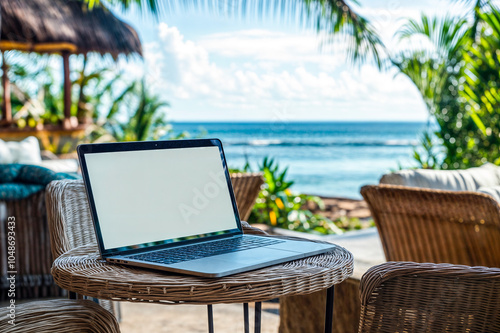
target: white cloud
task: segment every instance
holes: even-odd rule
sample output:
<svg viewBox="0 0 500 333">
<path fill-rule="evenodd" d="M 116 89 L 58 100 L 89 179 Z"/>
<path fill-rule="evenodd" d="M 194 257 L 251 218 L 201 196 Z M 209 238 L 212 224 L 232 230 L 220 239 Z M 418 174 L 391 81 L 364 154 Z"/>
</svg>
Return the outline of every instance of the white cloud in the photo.
<svg viewBox="0 0 500 333">
<path fill-rule="evenodd" d="M 199 44 L 212 54 L 216 54 L 227 57 L 234 58 L 238 58 L 245 57 L 262 63 L 264 67 L 269 69 L 278 65 L 307 63 L 320 65 L 323 68 L 333 69 L 343 62 L 343 53 L 346 49 L 345 44 L 338 44 L 334 49 L 330 46 L 321 46 L 322 38 L 313 32 L 295 33 L 296 34 L 257 29 L 220 33 L 206 36 L 199 41 Z"/>
<path fill-rule="evenodd" d="M 145 57 L 148 70 L 148 80 L 154 88 L 172 102 L 172 113 L 176 114 L 176 100 L 180 106 L 193 101 L 200 101 L 203 109 L 234 113 L 243 112 L 247 115 L 261 117 L 266 111 L 275 113 L 284 109 L 288 110 L 284 117 L 295 119 L 305 119 L 309 116 L 317 117 L 322 112 L 337 112 L 341 118 L 353 111 L 357 110 L 365 114 L 382 108 L 382 104 L 391 109 L 401 108 L 419 97 L 409 81 L 403 77 L 394 78 L 394 72 L 381 73 L 374 67 L 366 65 L 356 70 L 345 65 L 342 60 L 325 60 L 316 47 L 318 42 L 308 35 L 296 37 L 278 32 L 259 30 L 240 31 L 202 37 L 200 43 L 186 39 L 177 28 L 161 23 L 159 27 L 159 37 L 157 42 L 146 45 Z M 190 117 L 184 113 L 181 117 L 185 119 Z M 201 110 L 194 113 L 199 117 Z M 335 62 L 329 67 L 329 61 Z M 208 114 L 204 119 L 211 119 Z M 184 108 L 183 112 L 190 112 Z"/>
</svg>

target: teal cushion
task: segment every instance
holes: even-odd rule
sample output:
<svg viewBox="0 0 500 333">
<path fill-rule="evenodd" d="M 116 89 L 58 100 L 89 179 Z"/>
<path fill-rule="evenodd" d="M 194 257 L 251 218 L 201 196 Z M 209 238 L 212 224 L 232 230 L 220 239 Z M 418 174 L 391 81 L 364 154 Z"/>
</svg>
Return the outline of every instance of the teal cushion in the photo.
<svg viewBox="0 0 500 333">
<path fill-rule="evenodd" d="M 71 174 L 61 173 L 55 173 L 54 171 L 38 166 L 33 165 L 11 164 L 6 164 L 4 165 L 0 165 L 0 200 L 13 200 L 25 198 L 43 189 L 53 180 L 70 179 L 79 179 L 80 176 Z"/>
<path fill-rule="evenodd" d="M 6 183 L 13 182 L 17 177 L 19 173 L 22 166 L 21 164 L 0 164 L 0 183 Z"/>
<path fill-rule="evenodd" d="M 43 185 L 26 184 L 14 183 L 9 183 L 5 184 L 0 184 L 0 198 L 4 200 L 8 200 L 23 199 L 44 189 Z"/>
</svg>

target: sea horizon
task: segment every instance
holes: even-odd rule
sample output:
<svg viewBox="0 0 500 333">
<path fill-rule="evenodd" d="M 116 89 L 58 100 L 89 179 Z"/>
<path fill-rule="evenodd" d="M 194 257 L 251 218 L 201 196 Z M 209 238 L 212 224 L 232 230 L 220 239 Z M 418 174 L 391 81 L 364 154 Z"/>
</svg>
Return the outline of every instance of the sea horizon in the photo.
<svg viewBox="0 0 500 333">
<path fill-rule="evenodd" d="M 264 157 L 273 158 L 279 165 L 281 169 L 288 168 L 287 179 L 295 182 L 291 189 L 296 192 L 329 197 L 342 197 L 356 199 L 361 199 L 359 192 L 360 187 L 367 184 L 376 184 L 383 174 L 401 168 L 415 166 L 412 156 L 414 147 L 418 144 L 419 136 L 427 126 L 427 122 L 397 121 L 388 122 L 380 121 L 234 121 L 224 122 L 220 121 L 202 122 L 172 122 L 174 135 L 187 131 L 193 137 L 218 138 L 222 141 L 229 168 L 241 169 L 248 161 L 253 171 L 257 171 Z"/>
<path fill-rule="evenodd" d="M 287 123 L 410 123 L 427 124 L 427 121 L 415 120 L 359 120 L 355 119 L 351 120 L 278 120 L 280 119 L 272 120 L 243 120 L 239 119 L 237 120 L 169 120 L 169 123 L 173 125 L 178 124 L 196 124 L 211 123 L 209 124 L 218 123 L 222 123 L 226 124 L 231 123 L 275 123 L 277 122 L 286 124 Z"/>
</svg>

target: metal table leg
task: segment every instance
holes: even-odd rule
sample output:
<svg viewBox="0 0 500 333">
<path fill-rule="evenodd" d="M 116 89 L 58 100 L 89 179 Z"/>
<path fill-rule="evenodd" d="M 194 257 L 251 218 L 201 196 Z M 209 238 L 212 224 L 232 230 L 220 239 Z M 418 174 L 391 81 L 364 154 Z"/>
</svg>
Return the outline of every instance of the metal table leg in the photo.
<svg viewBox="0 0 500 333">
<path fill-rule="evenodd" d="M 243 305 L 244 315 L 244 331 L 245 333 L 249 333 L 249 308 L 248 303 L 244 303 Z"/>
<path fill-rule="evenodd" d="M 213 307 L 210 303 L 210 305 L 207 305 L 208 319 L 208 329 L 209 333 L 214 333 L 213 315 Z"/>
<path fill-rule="evenodd" d="M 334 300 L 334 286 L 331 286 L 331 287 L 327 289 L 326 309 L 325 318 L 325 333 L 332 333 L 333 316 Z"/>
<path fill-rule="evenodd" d="M 262 303 L 260 302 L 256 302 L 255 305 L 255 333 L 260 333 L 261 331 L 261 315 Z"/>
</svg>

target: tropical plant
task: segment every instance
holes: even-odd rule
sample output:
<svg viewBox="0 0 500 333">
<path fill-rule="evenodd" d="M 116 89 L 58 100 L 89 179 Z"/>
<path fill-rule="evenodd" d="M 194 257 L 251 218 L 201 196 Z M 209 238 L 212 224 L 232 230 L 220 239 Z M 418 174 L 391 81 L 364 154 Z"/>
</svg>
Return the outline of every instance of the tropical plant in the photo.
<svg viewBox="0 0 500 333">
<path fill-rule="evenodd" d="M 434 137 L 434 133 L 427 131 L 421 134 L 420 141 L 420 145 L 416 146 L 413 151 L 413 156 L 414 160 L 418 163 L 418 168 L 429 169 L 436 169 L 440 168 L 440 161 L 443 154 L 442 150 L 440 146 L 436 144 Z"/>
<path fill-rule="evenodd" d="M 58 106 L 56 102 L 58 97 L 59 91 L 53 89 L 51 83 L 53 79 L 51 70 L 48 65 L 48 61 L 49 57 L 45 56 L 27 55 L 12 50 L 8 55 L 9 61 L 16 58 L 16 61 L 12 61 L 9 70 L 9 76 L 11 79 L 11 87 L 12 91 L 11 100 L 11 104 L 15 121 L 20 128 L 29 127 L 36 127 L 42 124 L 58 117 Z"/>
<path fill-rule="evenodd" d="M 163 110 L 169 104 L 149 90 L 143 80 L 130 81 L 125 79 L 123 75 L 108 64 L 104 63 L 96 57 L 81 56 L 75 59 L 72 73 L 73 100 L 78 102 L 72 105 L 72 115 L 79 117 L 79 122 L 87 124 L 87 141 L 133 141 L 151 139 L 158 139 L 171 133 L 172 129 L 165 120 L 165 114 Z M 63 118 L 63 93 L 60 85 L 53 84 L 54 80 L 53 69 L 50 65 L 50 57 L 31 54 L 16 53 L 10 69 L 13 92 L 13 97 L 12 101 L 14 118 L 20 127 L 36 127 L 41 124 L 60 124 Z M 50 145 L 43 148 L 59 153 L 57 146 Z M 182 138 L 188 136 L 187 132 L 169 138 Z"/>
<path fill-rule="evenodd" d="M 392 62 L 401 72 L 409 77 L 419 90 L 426 104 L 430 114 L 436 121 L 439 128 L 434 134 L 438 140 L 429 137 L 424 143 L 439 141 L 444 149 L 443 159 L 432 161 L 427 167 L 450 169 L 465 168 L 480 165 L 488 160 L 494 162 L 498 159 L 498 151 L 486 136 L 488 127 L 492 133 L 496 117 L 487 117 L 487 126 L 481 122 L 481 116 L 486 119 L 486 113 L 478 112 L 479 105 L 476 101 L 487 100 L 491 89 L 486 87 L 487 77 L 476 77 L 473 73 L 486 59 L 480 59 L 479 56 L 495 55 L 496 49 L 491 36 L 487 36 L 497 20 L 498 13 L 492 6 L 487 12 L 478 14 L 478 22 L 469 23 L 461 18 L 446 17 L 442 19 L 432 18 L 423 15 L 420 20 L 410 20 L 398 33 L 400 39 L 404 40 L 418 36 L 425 38 L 426 44 L 419 48 L 413 48 L 392 57 Z M 493 58 L 487 60 L 490 73 L 484 72 L 484 64 L 482 75 L 491 75 L 491 71 L 495 71 Z M 489 78 L 490 85 L 500 83 L 500 81 Z M 425 164 L 427 163 L 418 159 L 422 156 L 415 155 L 417 162 Z M 474 87 L 482 92 L 472 93 Z M 496 113 L 491 107 L 488 114 Z M 421 146 L 423 150 L 430 147 Z M 482 10 L 486 10 L 482 4 Z"/>
<path fill-rule="evenodd" d="M 272 159 L 265 157 L 261 165 L 260 169 L 264 176 L 265 182 L 250 216 L 249 223 L 261 223 L 276 227 L 305 232 L 315 232 L 323 234 L 339 234 L 343 231 L 335 225 L 332 221 L 325 217 L 318 214 L 314 214 L 309 210 L 303 208 L 308 203 L 314 203 L 324 210 L 324 205 L 322 201 L 319 197 L 302 194 L 294 194 L 290 191 L 293 181 L 286 181 L 287 168 L 280 170 L 279 165 Z"/>
<path fill-rule="evenodd" d="M 140 10 L 146 10 L 155 16 L 157 16 L 159 12 L 160 8 L 159 4 L 159 0 L 85 0 L 89 8 L 93 8 L 94 6 L 98 6 L 105 2 L 113 6 L 119 6 L 123 11 L 127 11 L 133 7 L 137 8 Z"/>
<path fill-rule="evenodd" d="M 72 107 L 72 115 L 77 117 L 79 124 L 89 124 L 95 122 L 99 117 L 100 108 L 104 106 L 102 100 L 106 98 L 106 95 L 111 95 L 116 86 L 120 85 L 120 81 L 122 77 L 122 73 L 115 70 L 113 65 L 99 60 L 93 56 L 83 55 L 80 67 L 74 66 L 77 69 L 73 70 L 77 77 L 72 83 L 73 90 L 77 95 L 72 99 L 78 101 Z"/>
<path fill-rule="evenodd" d="M 146 83 L 142 80 L 133 82 L 114 100 L 106 117 L 106 122 L 101 126 L 109 132 L 116 141 L 133 141 L 156 140 L 166 135 L 169 129 L 168 124 L 165 119 L 165 114 L 161 111 L 164 107 L 168 106 L 168 102 L 162 101 L 160 97 L 150 92 L 146 87 Z M 122 109 L 127 109 L 129 113 L 123 122 L 114 116 Z"/>
<path fill-rule="evenodd" d="M 500 49 L 500 13 L 498 9 L 492 6 L 488 13 L 478 13 L 479 19 L 482 23 L 480 27 L 479 36 L 472 45 L 468 47 L 464 55 L 465 62 L 464 75 L 464 89 L 460 91 L 460 96 L 464 98 L 470 108 L 471 115 L 474 119 L 477 128 L 467 147 L 468 150 L 473 150 L 476 158 L 482 161 L 487 160 L 500 165 L 500 62 L 498 50 Z"/>
<path fill-rule="evenodd" d="M 11 54 L 9 75 L 13 92 L 12 105 L 14 118 L 21 129 L 26 126 L 35 127 L 41 124 L 61 124 L 63 117 L 63 96 L 62 87 L 56 83 L 54 69 L 51 65 L 51 56 L 15 52 Z M 75 65 L 71 75 L 79 77 L 72 82 L 73 90 L 73 99 L 78 101 L 73 105 L 71 111 L 73 116 L 82 116 L 82 108 L 100 104 L 99 98 L 102 94 L 98 85 L 104 81 L 105 74 L 111 70 L 103 67 L 95 68 L 93 72 L 87 74 L 84 69 L 86 62 L 86 56 L 82 70 Z"/>
</svg>

